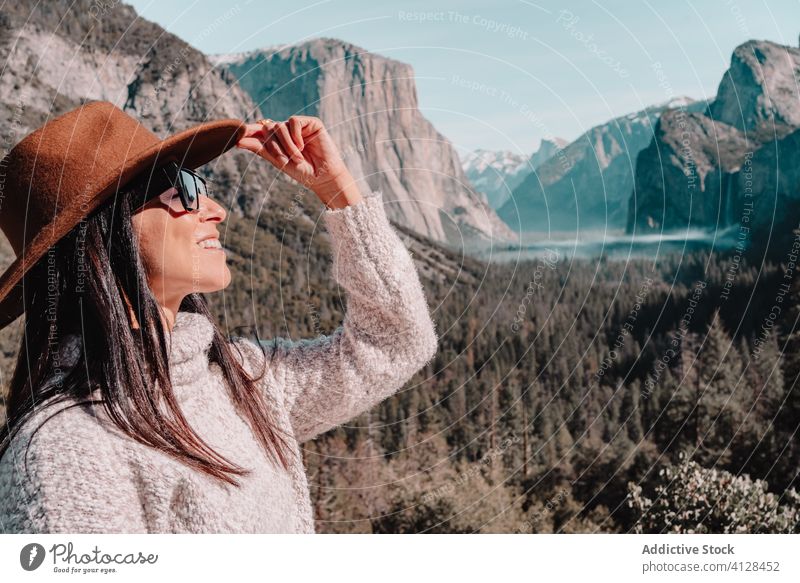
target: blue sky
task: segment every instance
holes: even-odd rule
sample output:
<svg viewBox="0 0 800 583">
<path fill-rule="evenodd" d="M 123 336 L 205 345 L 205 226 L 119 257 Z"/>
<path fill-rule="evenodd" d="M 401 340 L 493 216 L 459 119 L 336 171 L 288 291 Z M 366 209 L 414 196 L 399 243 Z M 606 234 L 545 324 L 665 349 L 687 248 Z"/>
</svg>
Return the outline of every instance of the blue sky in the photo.
<svg viewBox="0 0 800 583">
<path fill-rule="evenodd" d="M 279 2 L 197 0 L 178 3 L 161 0 L 136 0 L 131 3 L 141 15 L 157 23 L 206 53 L 236 52 L 274 45 L 292 44 L 320 36 L 340 38 L 373 52 L 413 65 L 421 111 L 462 153 L 476 148 L 503 149 L 527 154 L 536 149 L 541 138 L 555 135 L 572 140 L 594 125 L 649 105 L 684 95 L 697 99 L 713 97 L 735 47 L 748 39 L 764 39 L 797 47 L 800 30 L 800 0 L 640 1 L 611 0 L 570 2 L 514 0 L 491 2 L 468 0 L 443 2 L 434 0 L 385 3 L 342 0 Z"/>
</svg>

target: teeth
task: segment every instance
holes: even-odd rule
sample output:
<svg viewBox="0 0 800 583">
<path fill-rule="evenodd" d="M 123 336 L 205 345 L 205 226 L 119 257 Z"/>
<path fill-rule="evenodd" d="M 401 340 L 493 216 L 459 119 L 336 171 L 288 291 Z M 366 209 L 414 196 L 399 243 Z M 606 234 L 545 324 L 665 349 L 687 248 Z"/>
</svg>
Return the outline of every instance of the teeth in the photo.
<svg viewBox="0 0 800 583">
<path fill-rule="evenodd" d="M 223 249 L 218 239 L 207 239 L 198 243 L 198 245 L 204 248 Z"/>
</svg>

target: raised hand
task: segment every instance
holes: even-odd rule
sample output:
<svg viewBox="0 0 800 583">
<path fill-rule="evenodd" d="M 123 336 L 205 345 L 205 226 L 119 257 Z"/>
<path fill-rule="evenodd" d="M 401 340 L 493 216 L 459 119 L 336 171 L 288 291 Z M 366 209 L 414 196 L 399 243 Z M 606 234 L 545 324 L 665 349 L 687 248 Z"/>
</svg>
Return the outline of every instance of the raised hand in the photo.
<svg viewBox="0 0 800 583">
<path fill-rule="evenodd" d="M 265 120 L 252 124 L 247 124 L 244 137 L 239 140 L 237 147 L 249 150 L 267 160 L 284 173 L 318 194 L 344 188 L 347 183 L 353 181 L 336 145 L 319 118 L 310 116 L 292 116 L 285 122 Z"/>
</svg>

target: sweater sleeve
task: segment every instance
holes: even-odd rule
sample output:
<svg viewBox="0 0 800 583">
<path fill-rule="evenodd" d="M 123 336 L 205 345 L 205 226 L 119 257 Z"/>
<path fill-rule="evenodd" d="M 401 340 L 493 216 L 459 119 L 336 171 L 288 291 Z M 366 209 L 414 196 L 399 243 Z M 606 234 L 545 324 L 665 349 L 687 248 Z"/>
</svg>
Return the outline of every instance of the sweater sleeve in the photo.
<svg viewBox="0 0 800 583">
<path fill-rule="evenodd" d="M 408 251 L 389 222 L 384 210 L 382 191 L 371 191 L 359 203 L 341 209 L 324 211 L 323 220 L 332 241 L 333 267 L 334 278 L 346 295 L 346 311 L 343 323 L 331 335 L 294 341 L 279 338 L 264 342 L 272 374 L 283 389 L 284 405 L 288 409 L 296 439 L 302 443 L 369 410 L 398 390 L 435 355 L 438 340 L 418 274 Z"/>
<path fill-rule="evenodd" d="M 16 435 L 0 461 L 0 532 L 20 534 L 115 533 L 147 533 L 143 517 L 142 506 L 135 489 L 135 482 L 131 469 L 118 445 L 118 439 L 100 425 L 95 417 L 81 407 L 71 407 L 62 411 L 62 403 L 34 414 Z"/>
</svg>

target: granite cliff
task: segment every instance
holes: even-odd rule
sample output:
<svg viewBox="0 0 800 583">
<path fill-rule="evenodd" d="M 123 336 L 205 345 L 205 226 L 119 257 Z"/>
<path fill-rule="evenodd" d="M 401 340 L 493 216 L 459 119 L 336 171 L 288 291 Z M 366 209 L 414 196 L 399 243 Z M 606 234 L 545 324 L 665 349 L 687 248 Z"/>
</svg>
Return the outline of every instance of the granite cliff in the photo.
<svg viewBox="0 0 800 583">
<path fill-rule="evenodd" d="M 375 189 L 382 189 L 389 204 L 388 212 L 393 220 L 434 240 L 458 247 L 475 242 L 512 238 L 512 234 L 487 203 L 486 198 L 474 189 L 465 175 L 455 147 L 419 112 L 413 68 L 408 64 L 369 52 L 355 45 L 336 39 L 324 37 L 285 47 L 272 47 L 240 54 L 211 56 L 215 63 L 232 74 L 267 116 L 274 119 L 285 119 L 292 115 L 313 115 L 321 118 L 340 147 L 354 176 Z"/>
</svg>

